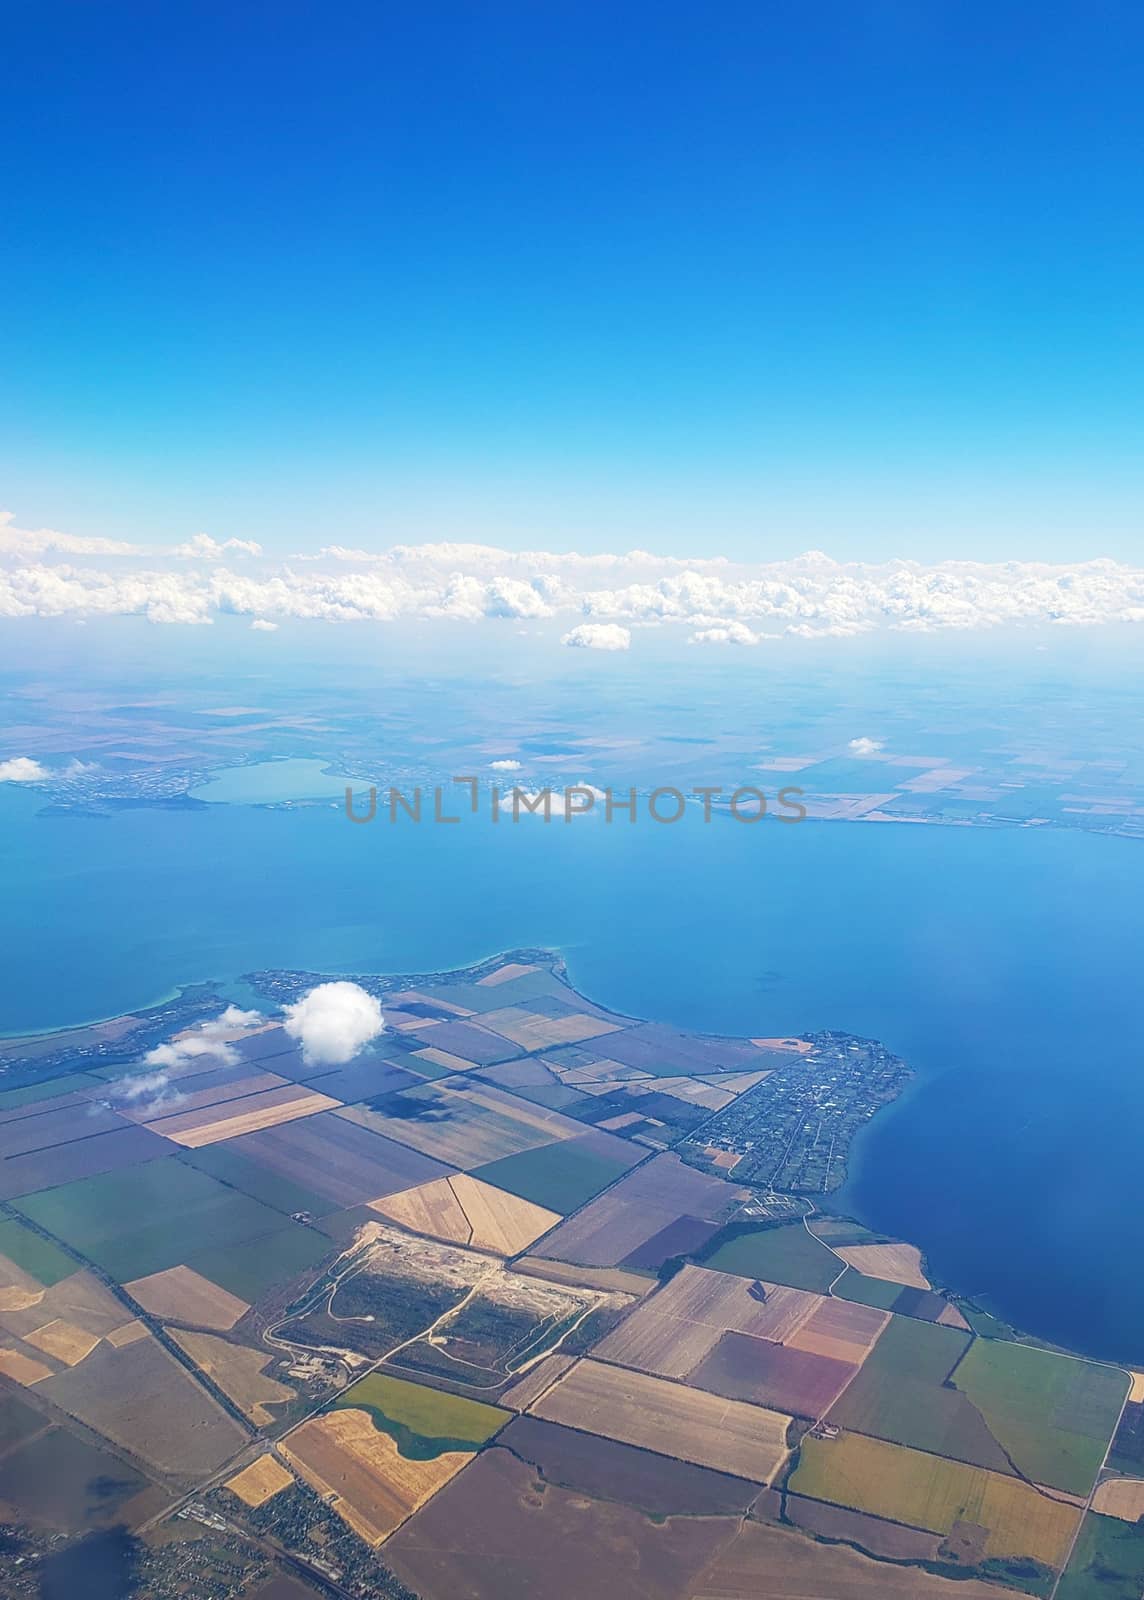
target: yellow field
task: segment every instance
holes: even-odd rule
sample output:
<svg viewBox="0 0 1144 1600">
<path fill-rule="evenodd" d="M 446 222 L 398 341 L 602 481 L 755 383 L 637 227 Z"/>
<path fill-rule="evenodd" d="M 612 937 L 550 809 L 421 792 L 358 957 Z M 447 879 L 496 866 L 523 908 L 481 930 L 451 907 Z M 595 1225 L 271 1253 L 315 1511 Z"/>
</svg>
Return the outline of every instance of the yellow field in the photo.
<svg viewBox="0 0 1144 1600">
<path fill-rule="evenodd" d="M 62 1320 L 98 1338 L 103 1337 L 129 1320 L 127 1311 L 119 1300 L 90 1272 L 78 1270 L 41 1293 L 34 1304 L 0 1309 L 0 1324 L 10 1333 L 22 1339 L 53 1321 Z"/>
<path fill-rule="evenodd" d="M 513 1195 L 465 1174 L 459 1174 L 449 1180 L 472 1226 L 471 1245 L 506 1255 L 516 1255 L 561 1221 L 560 1214 Z"/>
<path fill-rule="evenodd" d="M 938 1318 L 938 1324 L 954 1327 L 964 1331 L 970 1331 L 970 1325 L 956 1305 L 948 1304 Z"/>
<path fill-rule="evenodd" d="M 472 1070 L 472 1063 L 443 1050 L 432 1047 L 428 1047 L 412 1052 L 415 1057 L 423 1059 L 444 1069 L 448 1072 L 466 1072 Z"/>
<path fill-rule="evenodd" d="M 415 1232 L 450 1242 L 489 1250 L 505 1256 L 518 1254 L 561 1220 L 560 1215 L 469 1176 L 461 1173 L 451 1178 L 437 1180 L 370 1203 L 370 1209 Z"/>
<path fill-rule="evenodd" d="M 123 1285 L 145 1310 L 160 1318 L 175 1320 L 220 1331 L 229 1331 L 249 1309 L 249 1305 L 185 1265 L 179 1265 Z"/>
<path fill-rule="evenodd" d="M 921 1253 L 915 1246 L 903 1243 L 833 1247 L 836 1253 L 857 1270 L 869 1276 L 923 1290 L 929 1290 L 931 1286 L 921 1269 Z"/>
<path fill-rule="evenodd" d="M 484 987 L 492 987 L 539 970 L 535 965 L 512 962 L 505 965 L 493 972 L 478 980 L 478 985 Z"/>
<path fill-rule="evenodd" d="M 1132 1385 L 1128 1400 L 1133 1403 L 1144 1403 L 1144 1372 L 1131 1371 L 1130 1374 Z"/>
<path fill-rule="evenodd" d="M 1097 1488 L 1093 1501 L 1093 1510 L 1106 1515 L 1117 1517 L 1129 1523 L 1137 1523 L 1144 1515 L 1144 1480 L 1130 1479 L 1113 1479 L 1103 1483 Z"/>
<path fill-rule="evenodd" d="M 576 1043 L 618 1030 L 620 1025 L 604 1021 L 587 1014 L 576 1013 L 558 1018 L 550 1018 L 516 1008 L 508 1008 L 483 1014 L 480 1019 L 480 1025 L 529 1050 Z"/>
<path fill-rule="evenodd" d="M 191 1358 L 256 1425 L 264 1426 L 275 1420 L 267 1405 L 293 1400 L 294 1390 L 263 1374 L 263 1370 L 274 1358 L 268 1353 L 230 1343 L 214 1335 L 170 1329 L 171 1335 Z"/>
<path fill-rule="evenodd" d="M 1076 1507 L 1055 1501 L 1019 1480 L 853 1433 L 831 1442 L 809 1438 L 803 1440 L 800 1463 L 789 1484 L 793 1492 L 937 1533 L 947 1534 L 959 1520 L 989 1528 L 985 1550 L 987 1557 L 1031 1557 L 1055 1568 L 1063 1561 L 1082 1512 Z"/>
<path fill-rule="evenodd" d="M 248 1506 L 256 1508 L 266 1503 L 276 1494 L 293 1484 L 294 1480 L 290 1472 L 268 1452 L 223 1485 L 232 1492 Z"/>
<path fill-rule="evenodd" d="M 74 1366 L 83 1360 L 100 1341 L 98 1336 L 61 1319 L 57 1319 L 25 1335 L 24 1341 L 69 1366 Z"/>
<path fill-rule="evenodd" d="M 290 1081 L 270 1071 L 255 1072 L 222 1088 L 208 1088 L 179 1094 L 179 1108 L 182 1113 L 190 1113 L 202 1108 L 239 1100 L 270 1089 L 283 1086 Z M 164 1109 L 161 1096 L 158 1103 L 149 1103 L 145 1098 L 135 1103 L 116 1107 L 118 1114 L 138 1123 L 147 1124 L 161 1119 L 172 1114 L 170 1108 Z"/>
<path fill-rule="evenodd" d="M 17 1350 L 0 1347 L 0 1373 L 23 1386 L 31 1386 L 51 1376 L 51 1369 L 42 1363 L 36 1361 Z"/>
<path fill-rule="evenodd" d="M 582 1359 L 533 1405 L 531 1415 L 719 1470 L 768 1485 L 787 1458 L 787 1433 L 791 1417 L 751 1404 L 730 1400 L 655 1377 Z"/>
<path fill-rule="evenodd" d="M 341 1102 L 300 1085 L 291 1084 L 237 1101 L 224 1103 L 157 1119 L 148 1124 L 153 1131 L 187 1148 L 197 1148 L 339 1107 Z"/>
<path fill-rule="evenodd" d="M 45 1289 L 37 1280 L 4 1255 L 0 1255 L 0 1311 L 20 1311 L 39 1305 L 44 1297 Z"/>
<path fill-rule="evenodd" d="M 135 1319 L 106 1335 L 107 1342 L 115 1348 L 120 1348 L 135 1342 L 148 1336 L 148 1329 L 141 1320 Z"/>
<path fill-rule="evenodd" d="M 425 1234 L 448 1242 L 466 1245 L 470 1242 L 472 1228 L 468 1218 L 447 1179 L 442 1178 L 399 1193 L 387 1196 L 370 1203 L 370 1209 L 415 1232 Z"/>
<path fill-rule="evenodd" d="M 720 1111 L 736 1097 L 722 1085 L 713 1085 L 683 1077 L 676 1079 L 661 1079 L 656 1081 L 656 1090 L 671 1097 L 713 1111 Z"/>
<path fill-rule="evenodd" d="M 471 1452 L 448 1452 L 432 1460 L 416 1461 L 401 1456 L 392 1437 L 378 1430 L 367 1412 L 344 1408 L 305 1421 L 281 1446 L 282 1452 L 320 1496 L 335 1495 L 329 1504 L 366 1542 L 377 1546 L 413 1512 L 474 1457 Z"/>
</svg>

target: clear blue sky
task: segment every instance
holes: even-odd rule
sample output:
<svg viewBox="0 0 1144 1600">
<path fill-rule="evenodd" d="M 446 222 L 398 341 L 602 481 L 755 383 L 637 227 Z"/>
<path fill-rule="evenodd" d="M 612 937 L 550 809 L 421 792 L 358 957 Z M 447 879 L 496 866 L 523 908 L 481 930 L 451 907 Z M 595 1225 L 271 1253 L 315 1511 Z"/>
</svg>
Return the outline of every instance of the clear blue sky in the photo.
<svg viewBox="0 0 1144 1600">
<path fill-rule="evenodd" d="M 1140 556 L 1144 550 L 1144 11 L 1138 3 L 915 0 L 594 5 L 553 0 L 308 4 L 8 0 L 4 23 L 0 501 L 28 522 L 131 538 L 209 532 L 260 538 L 271 548 L 468 536 L 513 545 L 781 556 L 814 544 L 837 556 Z"/>
</svg>

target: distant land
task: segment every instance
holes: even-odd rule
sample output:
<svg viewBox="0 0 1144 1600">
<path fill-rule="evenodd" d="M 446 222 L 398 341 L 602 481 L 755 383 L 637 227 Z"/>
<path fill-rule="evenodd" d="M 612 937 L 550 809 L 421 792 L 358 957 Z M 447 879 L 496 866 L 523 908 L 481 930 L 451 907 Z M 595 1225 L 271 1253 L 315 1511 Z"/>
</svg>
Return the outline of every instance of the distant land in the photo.
<svg viewBox="0 0 1144 1600">
<path fill-rule="evenodd" d="M 1020 1593 L 1073 1600 L 1139 1600 L 1144 1567 L 1144 1375 L 1028 1341 L 932 1278 L 917 1248 L 864 1227 L 835 1207 L 854 1134 L 906 1087 L 909 1067 L 877 1043 L 839 1032 L 729 1039 L 623 1016 L 574 991 L 554 953 L 525 948 L 450 972 L 350 978 L 383 1003 L 387 1029 L 345 1062 L 310 1061 L 279 1015 L 328 975 L 273 969 L 246 975 L 261 1012 L 229 1010 L 213 985 L 197 985 L 147 1012 L 0 1045 L 0 1521 L 8 1555 L 0 1596 L 20 1596 L 67 1553 L 60 1535 L 121 1576 L 121 1592 L 298 1600 L 308 1594 L 506 1600 L 541 1592 L 572 1600 L 618 1581 L 645 1600 L 688 1600 L 733 1590 L 772 1599 L 808 1591 L 956 1600 Z"/>
</svg>

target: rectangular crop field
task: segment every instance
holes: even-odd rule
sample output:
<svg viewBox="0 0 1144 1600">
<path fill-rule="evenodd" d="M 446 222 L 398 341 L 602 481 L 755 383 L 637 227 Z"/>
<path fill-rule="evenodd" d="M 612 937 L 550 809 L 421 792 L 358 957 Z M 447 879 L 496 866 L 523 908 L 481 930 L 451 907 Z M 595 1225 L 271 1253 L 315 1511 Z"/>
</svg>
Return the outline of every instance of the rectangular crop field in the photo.
<svg viewBox="0 0 1144 1600">
<path fill-rule="evenodd" d="M 743 1400 L 815 1421 L 823 1416 L 858 1369 L 851 1364 L 731 1331 L 724 1334 L 690 1376 L 690 1383 L 729 1398 Z"/>
<path fill-rule="evenodd" d="M 304 1085 L 288 1083 L 219 1104 L 215 1103 L 189 1110 L 182 1109 L 148 1124 L 152 1129 L 178 1144 L 191 1148 L 209 1145 L 335 1108 L 341 1103 Z"/>
<path fill-rule="evenodd" d="M 345 1108 L 340 1115 L 456 1168 L 471 1170 L 527 1150 L 581 1134 L 581 1126 L 569 1118 L 521 1100 L 494 1087 L 463 1080 L 422 1085 L 360 1105 Z"/>
<path fill-rule="evenodd" d="M 798 1349 L 859 1365 L 867 1359 L 891 1320 L 889 1313 L 873 1308 L 832 1299 L 823 1299 L 790 1338 L 783 1341 Z"/>
<path fill-rule="evenodd" d="M 80 1099 L 57 1109 L 45 1110 L 0 1121 L 0 1157 L 6 1160 L 10 1157 L 48 1149 L 98 1134 L 126 1128 L 131 1124 L 107 1107 L 99 1104 Z"/>
<path fill-rule="evenodd" d="M 879 1438 L 1003 1473 L 1012 1471 L 1004 1452 L 975 1407 L 961 1393 L 946 1384 L 947 1377 L 968 1346 L 969 1336 L 957 1330 L 894 1316 L 857 1375 L 828 1415 L 831 1423 Z"/>
<path fill-rule="evenodd" d="M 78 1264 L 55 1245 L 15 1218 L 0 1218 L 0 1255 L 44 1286 L 49 1287 L 78 1270 Z"/>
<path fill-rule="evenodd" d="M 645 1157 L 646 1151 L 605 1134 L 581 1132 L 579 1136 L 525 1151 L 474 1169 L 472 1176 L 562 1215 L 575 1211 Z"/>
<path fill-rule="evenodd" d="M 67 1143 L 10 1156 L 0 1160 L 0 1199 L 8 1200 L 55 1188 L 71 1181 L 114 1172 L 154 1160 L 170 1152 L 173 1145 L 145 1127 L 124 1123 L 120 1127 Z"/>
<path fill-rule="evenodd" d="M 791 1418 L 763 1408 L 725 1399 L 657 1378 L 583 1359 L 545 1393 L 533 1409 L 542 1418 L 768 1485 L 787 1457 L 787 1432 Z"/>
<path fill-rule="evenodd" d="M 196 1250 L 253 1238 L 281 1226 L 282 1215 L 172 1158 L 83 1179 L 19 1201 L 17 1209 L 77 1249 L 121 1282 L 145 1276 L 186 1260 Z"/>
<path fill-rule="evenodd" d="M 946 1535 L 958 1521 L 989 1529 L 985 1545 L 986 1556 L 998 1559 L 1028 1557 L 1054 1568 L 1062 1563 L 1080 1516 L 1079 1508 L 1053 1500 L 1019 1480 L 855 1434 L 832 1440 L 804 1439 L 799 1464 L 789 1483 L 792 1492 Z"/>
<path fill-rule="evenodd" d="M 247 1434 L 154 1338 L 148 1337 L 117 1348 L 104 1341 L 80 1364 L 46 1379 L 39 1388 L 57 1405 L 162 1473 L 186 1480 L 211 1473 L 246 1442 Z"/>
<path fill-rule="evenodd" d="M 844 1269 L 843 1264 L 820 1242 L 811 1236 L 801 1223 L 741 1230 L 736 1226 L 713 1252 L 705 1254 L 704 1264 L 715 1269 L 824 1294 Z"/>
<path fill-rule="evenodd" d="M 269 1071 L 257 1071 L 244 1063 L 180 1078 L 177 1082 L 177 1110 L 190 1113 L 212 1105 L 220 1105 L 286 1085 L 290 1080 Z M 162 1090 L 157 1095 L 128 1097 L 123 1090 L 130 1090 L 130 1079 L 121 1088 L 115 1084 L 108 1091 L 121 1115 L 135 1122 L 149 1124 L 173 1115 L 172 1095 Z"/>
<path fill-rule="evenodd" d="M 333 1240 L 315 1228 L 286 1222 L 268 1233 L 227 1245 L 205 1248 L 188 1257 L 188 1266 L 232 1294 L 253 1304 L 273 1289 L 285 1284 L 338 1248 Z"/>
<path fill-rule="evenodd" d="M 130 1281 L 124 1286 L 143 1309 L 156 1317 L 219 1331 L 228 1331 L 250 1309 L 249 1304 L 181 1264 L 143 1278 Z"/>
<path fill-rule="evenodd" d="M 748 1191 L 688 1167 L 675 1154 L 664 1154 L 637 1167 L 620 1183 L 569 1219 L 541 1246 L 537 1254 L 582 1265 L 617 1266 L 680 1218 L 685 1216 L 707 1221 L 724 1221 L 748 1195 Z M 511 1188 L 513 1184 L 487 1171 L 480 1175 Z"/>
<path fill-rule="evenodd" d="M 684 1377 L 701 1363 L 725 1332 L 730 1330 L 777 1342 L 790 1337 L 820 1304 L 818 1297 L 784 1287 L 771 1287 L 758 1294 L 744 1279 L 689 1264 L 624 1319 L 605 1339 L 596 1352 L 604 1359 L 666 1377 Z"/>
<path fill-rule="evenodd" d="M 347 1119 L 342 1112 L 328 1112 L 242 1136 L 229 1147 L 291 1183 L 314 1191 L 339 1208 L 352 1207 L 448 1174 L 450 1167 Z"/>
<path fill-rule="evenodd" d="M 317 1218 L 340 1209 L 340 1205 L 303 1183 L 296 1183 L 242 1153 L 231 1144 L 214 1144 L 195 1150 L 186 1150 L 177 1157 L 182 1162 L 275 1209 L 287 1217 L 296 1212 L 307 1212 Z"/>
<path fill-rule="evenodd" d="M 1144 1526 L 1128 1524 L 1117 1518 L 1091 1513 L 1086 1518 L 1067 1570 L 1058 1592 L 1058 1600 L 1139 1600 L 1144 1591 Z"/>
<path fill-rule="evenodd" d="M 1018 1469 L 1029 1478 L 1075 1494 L 1088 1495 L 1118 1421 L 1129 1388 L 1126 1376 L 1115 1369 L 1030 1347 L 991 1340 L 978 1340 L 958 1369 L 954 1380 L 957 1386 L 980 1411 L 994 1434 L 1013 1459 Z"/>
</svg>

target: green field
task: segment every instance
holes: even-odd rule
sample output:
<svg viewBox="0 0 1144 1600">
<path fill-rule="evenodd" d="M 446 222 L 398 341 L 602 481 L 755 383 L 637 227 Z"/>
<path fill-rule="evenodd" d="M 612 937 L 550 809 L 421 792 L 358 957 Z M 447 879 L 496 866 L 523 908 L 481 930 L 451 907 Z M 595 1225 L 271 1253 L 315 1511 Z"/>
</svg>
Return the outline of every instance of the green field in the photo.
<svg viewBox="0 0 1144 1600">
<path fill-rule="evenodd" d="M 717 1236 L 701 1258 L 703 1266 L 741 1276 L 760 1279 L 823 1294 L 843 1270 L 843 1263 L 807 1232 L 800 1222 L 771 1228 L 747 1228 L 737 1223 Z"/>
<path fill-rule="evenodd" d="M 871 1277 L 851 1266 L 836 1286 L 834 1292 L 837 1297 L 852 1302 L 890 1311 L 902 1294 L 902 1285 Z"/>
<path fill-rule="evenodd" d="M 1002 1473 L 1012 1471 L 1005 1455 L 973 1405 L 959 1391 L 943 1385 L 970 1343 L 970 1335 L 956 1329 L 894 1316 L 863 1366 L 830 1413 L 829 1420 L 840 1427 Z"/>
<path fill-rule="evenodd" d="M 836 1247 L 876 1243 L 885 1241 L 885 1236 L 874 1232 L 851 1219 L 826 1215 L 814 1218 L 810 1223 L 811 1229 L 817 1237 Z"/>
<path fill-rule="evenodd" d="M 224 1141 L 180 1154 L 179 1160 L 287 1216 L 299 1211 L 306 1211 L 318 1217 L 338 1209 L 335 1203 L 299 1185 L 241 1154 Z"/>
<path fill-rule="evenodd" d="M 1115 1428 L 1128 1387 L 1128 1378 L 1114 1369 L 1022 1345 L 978 1340 L 956 1373 L 955 1383 L 981 1412 L 989 1428 L 1014 1461 L 1018 1470 L 1030 1479 L 1075 1494 L 1086 1495 L 1094 1481 Z"/>
<path fill-rule="evenodd" d="M 400 1454 L 410 1459 L 427 1460 L 451 1451 L 475 1451 L 504 1426 L 514 1414 L 496 1407 L 435 1390 L 422 1385 L 374 1373 L 360 1379 L 336 1399 L 333 1409 L 367 1409 L 377 1427 L 395 1440 Z"/>
<path fill-rule="evenodd" d="M 499 1159 L 474 1170 L 471 1175 L 562 1215 L 574 1211 L 621 1176 L 632 1164 L 632 1160 L 620 1160 L 587 1148 L 577 1139 L 568 1139 Z M 636 1146 L 633 1155 L 643 1154 Z"/>
<path fill-rule="evenodd" d="M 18 1219 L 0 1218 L 0 1253 L 47 1288 L 78 1271 L 80 1266 L 50 1241 L 44 1239 Z"/>
<path fill-rule="evenodd" d="M 45 1430 L 51 1421 L 48 1417 L 26 1405 L 14 1396 L 6 1395 L 0 1397 L 0 1440 L 5 1454 L 14 1449 L 26 1440 Z"/>
<path fill-rule="evenodd" d="M 1119 1519 L 1090 1512 L 1085 1520 L 1072 1557 L 1058 1592 L 1058 1600 L 1140 1600 L 1144 1592 L 1144 1525 L 1128 1523 Z"/>
<path fill-rule="evenodd" d="M 246 1240 L 282 1227 L 282 1215 L 170 1156 L 145 1164 L 73 1182 L 11 1202 L 15 1208 L 84 1254 L 121 1283 L 182 1263 L 197 1251 Z"/>
<path fill-rule="evenodd" d="M 231 1293 L 252 1304 L 276 1286 L 287 1282 L 338 1247 L 332 1239 L 313 1228 L 291 1223 L 264 1234 L 229 1245 L 205 1248 L 187 1257 L 187 1265 Z"/>
<path fill-rule="evenodd" d="M 82 1073 L 75 1073 L 58 1077 L 39 1083 L 0 1092 L 0 1111 L 14 1110 L 26 1105 L 68 1094 L 86 1088 L 99 1087 L 99 1078 Z"/>
<path fill-rule="evenodd" d="M 795 1493 L 940 1534 L 948 1534 L 957 1522 L 968 1522 L 989 1530 L 985 1546 L 985 1558 L 999 1562 L 1024 1557 L 1054 1568 L 1063 1561 L 1081 1512 L 1076 1507 L 1050 1499 L 1019 1480 L 851 1433 L 831 1442 L 808 1438 L 802 1442 L 799 1464 L 788 1486 Z"/>
</svg>

